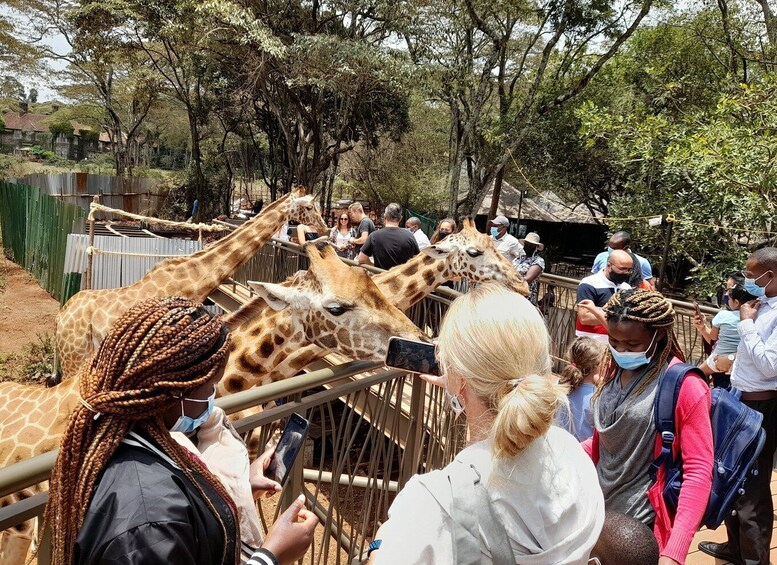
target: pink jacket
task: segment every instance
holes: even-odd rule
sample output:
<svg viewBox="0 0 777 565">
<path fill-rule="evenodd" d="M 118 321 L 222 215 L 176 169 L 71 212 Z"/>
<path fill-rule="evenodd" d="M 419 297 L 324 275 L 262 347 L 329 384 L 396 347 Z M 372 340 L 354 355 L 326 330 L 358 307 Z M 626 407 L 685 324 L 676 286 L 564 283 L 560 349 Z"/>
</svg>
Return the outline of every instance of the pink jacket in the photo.
<svg viewBox="0 0 777 565">
<path fill-rule="evenodd" d="M 674 458 L 681 452 L 683 461 L 683 481 L 676 514 L 672 517 L 661 494 L 664 483 L 664 468 L 659 469 L 657 481 L 648 492 L 648 497 L 656 513 L 654 530 L 661 556 L 666 556 L 682 564 L 686 559 L 691 542 L 701 523 L 711 489 L 714 451 L 710 419 L 711 399 L 709 386 L 694 375 L 685 378 L 681 386 L 675 413 L 676 439 L 672 449 Z M 592 437 L 581 444 L 594 462 L 598 464 L 599 446 L 598 434 L 595 429 Z M 657 457 L 661 450 L 661 438 L 657 432 L 653 455 Z M 669 365 L 681 362 L 674 357 Z"/>
</svg>

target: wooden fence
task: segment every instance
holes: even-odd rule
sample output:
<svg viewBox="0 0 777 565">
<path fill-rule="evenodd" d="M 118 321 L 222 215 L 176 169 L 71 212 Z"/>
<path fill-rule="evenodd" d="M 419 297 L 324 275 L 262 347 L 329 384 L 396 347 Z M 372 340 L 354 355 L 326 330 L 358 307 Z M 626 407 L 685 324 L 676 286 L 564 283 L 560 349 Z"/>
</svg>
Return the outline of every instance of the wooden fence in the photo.
<svg viewBox="0 0 777 565">
<path fill-rule="evenodd" d="M 77 206 L 64 203 L 37 188 L 23 184 L 0 182 L 0 223 L 6 256 L 24 268 L 34 276 L 42 287 L 59 300 L 64 296 L 63 291 L 64 282 L 63 271 L 67 239 L 73 228 L 74 221 L 85 216 L 85 212 Z"/>
</svg>

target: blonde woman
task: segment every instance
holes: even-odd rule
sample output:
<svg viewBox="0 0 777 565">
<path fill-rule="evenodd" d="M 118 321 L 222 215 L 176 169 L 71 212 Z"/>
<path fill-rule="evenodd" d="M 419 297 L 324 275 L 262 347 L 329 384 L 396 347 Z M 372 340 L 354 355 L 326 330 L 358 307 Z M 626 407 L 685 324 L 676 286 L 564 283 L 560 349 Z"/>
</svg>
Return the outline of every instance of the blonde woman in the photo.
<svg viewBox="0 0 777 565">
<path fill-rule="evenodd" d="M 552 426 L 556 409 L 566 403 L 566 390 L 551 374 L 549 336 L 541 315 L 524 297 L 498 286 L 484 284 L 454 301 L 442 325 L 438 347 L 439 360 L 446 378 L 429 381 L 445 386 L 453 412 L 466 414 L 470 445 L 456 456 L 456 460 L 441 470 L 411 478 L 389 508 L 389 519 L 381 526 L 371 547 L 373 564 L 449 564 L 458 563 L 585 564 L 601 530 L 604 519 L 604 503 L 593 465 L 575 438 L 561 428 Z M 456 484 L 472 487 L 473 495 L 462 495 Z M 474 512 L 460 512 L 470 506 Z"/>
</svg>

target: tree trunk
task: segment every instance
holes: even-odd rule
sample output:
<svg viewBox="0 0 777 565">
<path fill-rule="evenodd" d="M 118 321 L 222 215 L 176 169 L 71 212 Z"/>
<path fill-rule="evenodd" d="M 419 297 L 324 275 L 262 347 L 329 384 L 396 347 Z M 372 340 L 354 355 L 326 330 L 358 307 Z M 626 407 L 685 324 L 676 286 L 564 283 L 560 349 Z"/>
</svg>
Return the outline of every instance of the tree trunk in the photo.
<svg viewBox="0 0 777 565">
<path fill-rule="evenodd" d="M 770 45 L 770 50 L 774 50 L 777 46 L 777 20 L 768 3 L 768 0 L 758 0 L 763 12 L 764 20 Z"/>
<path fill-rule="evenodd" d="M 504 176 L 505 167 L 500 167 L 495 177 L 491 203 L 487 219 L 490 222 L 497 214 L 498 208 Z"/>
<path fill-rule="evenodd" d="M 461 169 L 463 161 L 462 132 L 461 125 L 457 118 L 457 112 L 452 108 L 452 116 L 450 141 L 448 182 L 449 194 L 448 213 L 449 217 L 455 218 L 458 202 L 460 183 Z"/>
<path fill-rule="evenodd" d="M 188 116 L 190 128 L 191 142 L 191 165 L 193 169 L 194 177 L 194 186 L 190 187 L 190 193 L 193 197 L 191 202 L 187 202 L 187 206 L 193 205 L 193 199 L 199 200 L 199 209 L 197 215 L 192 221 L 198 222 L 205 203 L 202 199 L 205 195 L 206 180 L 202 168 L 202 161 L 199 133 L 199 128 L 197 124 L 197 118 L 191 109 L 189 109 Z"/>
</svg>

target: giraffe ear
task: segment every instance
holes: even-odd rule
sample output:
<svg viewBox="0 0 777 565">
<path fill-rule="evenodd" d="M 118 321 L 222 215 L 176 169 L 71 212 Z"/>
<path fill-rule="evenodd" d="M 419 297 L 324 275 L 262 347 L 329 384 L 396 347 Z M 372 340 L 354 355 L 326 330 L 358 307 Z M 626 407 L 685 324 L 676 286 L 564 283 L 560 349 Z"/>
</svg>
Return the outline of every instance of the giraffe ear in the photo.
<svg viewBox="0 0 777 565">
<path fill-rule="evenodd" d="M 436 244 L 430 245 L 423 248 L 420 252 L 435 259 L 444 259 L 454 248 L 454 246 L 444 241 Z"/>
<path fill-rule="evenodd" d="M 279 311 L 291 306 L 301 308 L 309 308 L 309 298 L 305 293 L 294 287 L 271 283 L 252 281 L 248 281 L 248 285 L 274 310 Z"/>
</svg>

